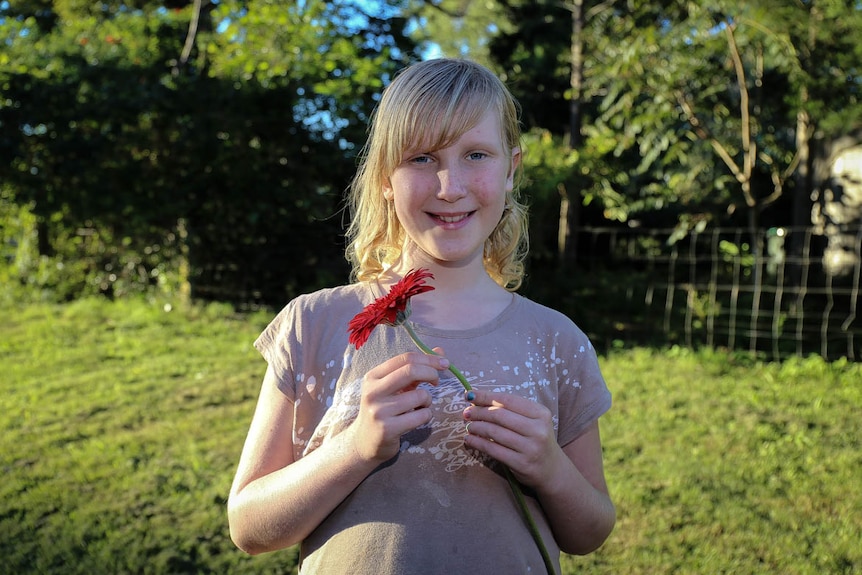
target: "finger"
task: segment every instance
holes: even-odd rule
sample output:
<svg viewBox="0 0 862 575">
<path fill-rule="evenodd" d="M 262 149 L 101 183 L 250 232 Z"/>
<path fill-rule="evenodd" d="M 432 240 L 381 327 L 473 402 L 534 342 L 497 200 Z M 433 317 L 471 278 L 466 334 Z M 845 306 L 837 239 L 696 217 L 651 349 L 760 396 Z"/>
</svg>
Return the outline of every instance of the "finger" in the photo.
<svg viewBox="0 0 862 575">
<path fill-rule="evenodd" d="M 471 445 L 471 447 L 478 447 L 484 451 L 487 447 L 487 443 L 492 443 L 505 448 L 514 452 L 520 453 L 529 448 L 529 439 L 511 430 L 492 423 L 480 421 L 469 421 L 466 426 L 467 435 L 476 440 Z"/>
<path fill-rule="evenodd" d="M 537 402 L 525 397 L 511 393 L 484 391 L 475 389 L 466 393 L 464 398 L 475 406 L 493 409 L 504 409 L 521 415 L 530 418 L 543 418 L 548 409 Z"/>
<path fill-rule="evenodd" d="M 436 371 L 441 371 L 449 368 L 449 360 L 441 356 L 416 352 L 408 352 L 390 359 L 382 365 L 389 365 L 391 369 L 396 369 L 400 366 L 411 365 L 421 365 L 429 367 Z"/>
<path fill-rule="evenodd" d="M 464 438 L 465 447 L 481 452 L 500 462 L 509 467 L 518 463 L 519 456 L 519 452 L 504 443 L 499 442 L 492 438 L 482 435 L 483 429 L 479 422 L 470 422 L 468 425 L 468 433 Z"/>
<path fill-rule="evenodd" d="M 426 389 L 419 388 L 403 392 L 398 395 L 398 399 L 402 401 L 406 407 L 405 411 L 408 410 L 413 410 L 430 407 L 432 404 L 432 397 L 430 392 Z"/>
<path fill-rule="evenodd" d="M 489 407 L 471 405 L 464 409 L 463 414 L 463 418 L 467 421 L 486 424 L 480 427 L 486 430 L 491 425 L 513 430 L 523 434 L 530 428 L 530 419 L 511 411 L 502 406 L 494 404 Z"/>
<path fill-rule="evenodd" d="M 430 408 L 432 401 L 430 393 L 425 389 L 418 389 L 408 392 L 385 396 L 376 400 L 364 404 L 361 408 L 359 419 L 382 426 L 383 434 L 388 437 L 397 437 L 404 433 L 430 421 L 432 417 L 432 412 Z"/>
<path fill-rule="evenodd" d="M 433 348 L 432 351 L 441 357 L 445 357 L 445 353 L 443 349 L 443 348 L 438 346 Z"/>
<path fill-rule="evenodd" d="M 488 407 L 492 406 L 503 407 L 520 397 L 509 393 L 499 392 L 483 391 L 475 388 L 465 393 L 465 399 L 474 405 Z"/>
<path fill-rule="evenodd" d="M 492 401 L 492 405 L 486 407 L 478 405 L 471 405 L 464 410 L 463 417 L 466 421 L 474 422 L 478 425 L 472 427 L 477 435 L 483 436 L 510 447 L 519 451 L 528 450 L 530 441 L 537 441 L 543 445 L 554 437 L 552 416 L 549 410 L 543 406 L 537 405 L 537 409 L 526 409 L 531 415 L 519 413 L 500 405 L 498 401 Z M 531 401 L 520 398 L 524 401 L 531 403 Z"/>
<path fill-rule="evenodd" d="M 400 391 L 408 391 L 416 388 L 420 383 L 427 382 L 436 386 L 441 366 L 447 363 L 445 359 L 427 355 L 422 353 L 410 352 L 390 359 L 370 370 L 367 375 L 367 379 L 378 383 L 373 384 L 376 393 L 387 395 L 396 393 Z"/>
<path fill-rule="evenodd" d="M 431 409 L 426 407 L 407 412 L 399 417 L 399 422 L 402 428 L 398 434 L 399 436 L 404 434 L 430 422 L 433 414 Z"/>
<path fill-rule="evenodd" d="M 376 407 L 369 407 L 376 413 L 377 417 L 381 418 L 398 416 L 407 413 L 420 409 L 429 408 L 432 404 L 432 398 L 431 394 L 427 389 L 419 388 L 415 388 L 410 390 L 397 392 L 393 394 L 378 398 L 376 401 Z"/>
</svg>

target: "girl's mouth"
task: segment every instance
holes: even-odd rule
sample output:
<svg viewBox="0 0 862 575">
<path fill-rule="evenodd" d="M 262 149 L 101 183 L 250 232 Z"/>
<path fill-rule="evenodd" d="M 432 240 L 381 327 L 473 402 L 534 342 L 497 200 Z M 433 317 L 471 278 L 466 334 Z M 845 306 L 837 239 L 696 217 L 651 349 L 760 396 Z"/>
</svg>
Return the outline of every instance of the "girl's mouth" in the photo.
<svg viewBox="0 0 862 575">
<path fill-rule="evenodd" d="M 433 218 L 445 224 L 454 224 L 462 221 L 466 219 L 475 212 L 466 212 L 464 213 L 447 215 L 439 214 L 430 214 Z"/>
</svg>

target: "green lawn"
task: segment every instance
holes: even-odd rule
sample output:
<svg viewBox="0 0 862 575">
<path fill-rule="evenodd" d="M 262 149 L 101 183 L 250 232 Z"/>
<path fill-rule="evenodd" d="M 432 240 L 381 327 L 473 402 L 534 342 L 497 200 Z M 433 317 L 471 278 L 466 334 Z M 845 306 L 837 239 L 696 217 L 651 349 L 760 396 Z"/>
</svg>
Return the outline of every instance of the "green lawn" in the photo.
<svg viewBox="0 0 862 575">
<path fill-rule="evenodd" d="M 0 554 L 3 573 L 290 573 L 296 561 L 294 550 L 251 558 L 237 551 L 229 540 L 225 517 L 225 500 L 265 366 L 250 344 L 271 314 L 237 315 L 223 306 L 178 306 L 167 312 L 163 303 L 87 300 L 60 306 L 36 305 L 0 310 L 0 467 Z M 859 448 L 862 371 L 859 364 L 826 363 L 816 358 L 771 364 L 738 355 L 638 349 L 617 351 L 601 360 L 616 406 L 602 422 L 607 474 L 618 506 L 618 527 L 603 548 L 589 557 L 564 557 L 564 573 L 770 573 L 791 574 L 862 573 L 862 453 Z"/>
</svg>

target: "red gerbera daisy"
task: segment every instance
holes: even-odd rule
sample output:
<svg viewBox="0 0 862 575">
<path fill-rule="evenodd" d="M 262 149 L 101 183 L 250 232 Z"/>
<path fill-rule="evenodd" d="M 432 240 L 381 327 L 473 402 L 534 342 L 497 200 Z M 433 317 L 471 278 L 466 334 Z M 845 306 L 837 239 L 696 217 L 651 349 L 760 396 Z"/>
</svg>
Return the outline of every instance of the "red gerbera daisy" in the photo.
<svg viewBox="0 0 862 575">
<path fill-rule="evenodd" d="M 429 278 L 433 279 L 433 275 L 426 269 L 419 269 L 408 272 L 404 277 L 391 287 L 388 293 L 369 304 L 348 323 L 349 342 L 358 349 L 367 341 L 375 327 L 382 325 L 396 326 L 404 323 L 410 315 L 410 299 L 414 296 L 434 289 L 434 287 L 425 284 L 425 279 Z"/>
</svg>

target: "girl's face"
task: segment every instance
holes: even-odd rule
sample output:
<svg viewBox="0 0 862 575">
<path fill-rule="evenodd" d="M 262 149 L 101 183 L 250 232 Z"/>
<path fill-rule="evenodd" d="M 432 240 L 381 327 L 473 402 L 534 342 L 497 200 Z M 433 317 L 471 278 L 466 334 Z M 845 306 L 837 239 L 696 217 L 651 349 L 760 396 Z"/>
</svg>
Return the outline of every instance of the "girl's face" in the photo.
<svg viewBox="0 0 862 575">
<path fill-rule="evenodd" d="M 500 120 L 492 110 L 485 114 L 477 125 L 462 135 L 448 147 L 436 150 L 408 149 L 383 188 L 385 199 L 393 201 L 396 214 L 412 245 L 405 252 L 411 266 L 433 265 L 460 266 L 476 263 L 481 266 L 485 242 L 501 220 L 507 192 L 513 190 L 513 175 L 520 158 L 520 149 L 507 150 L 504 144 Z"/>
</svg>

